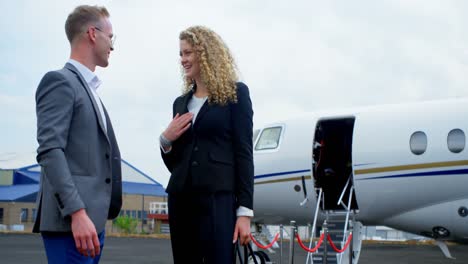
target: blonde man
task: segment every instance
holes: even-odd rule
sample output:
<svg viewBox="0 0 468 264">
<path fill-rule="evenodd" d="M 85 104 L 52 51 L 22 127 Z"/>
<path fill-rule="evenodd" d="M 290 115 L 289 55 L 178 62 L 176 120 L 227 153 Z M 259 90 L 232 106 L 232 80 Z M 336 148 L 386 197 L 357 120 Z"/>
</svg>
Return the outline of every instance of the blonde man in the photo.
<svg viewBox="0 0 468 264">
<path fill-rule="evenodd" d="M 104 243 L 105 227 L 106 220 L 117 217 L 121 207 L 122 197 L 120 153 L 109 116 L 99 97 L 97 90 L 101 83 L 98 76 L 94 73 L 96 66 L 107 67 L 110 54 L 113 49 L 114 35 L 108 12 L 104 7 L 83 5 L 76 8 L 68 17 L 65 24 L 66 34 L 71 46 L 70 59 L 61 70 L 48 72 L 42 79 L 36 91 L 37 137 L 39 145 L 37 159 L 41 167 L 41 178 L 37 201 L 38 214 L 33 231 L 41 233 L 49 263 L 98 263 Z"/>
</svg>

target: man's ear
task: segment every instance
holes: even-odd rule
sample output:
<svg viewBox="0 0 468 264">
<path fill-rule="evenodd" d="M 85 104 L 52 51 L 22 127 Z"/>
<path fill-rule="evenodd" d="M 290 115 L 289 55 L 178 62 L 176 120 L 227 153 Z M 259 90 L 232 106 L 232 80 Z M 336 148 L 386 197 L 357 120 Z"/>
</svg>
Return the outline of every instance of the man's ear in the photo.
<svg viewBox="0 0 468 264">
<path fill-rule="evenodd" d="M 96 31 L 97 31 L 95 27 L 91 26 L 88 26 L 86 33 L 87 33 L 87 37 L 91 40 L 91 42 L 95 43 L 96 41 Z"/>
</svg>

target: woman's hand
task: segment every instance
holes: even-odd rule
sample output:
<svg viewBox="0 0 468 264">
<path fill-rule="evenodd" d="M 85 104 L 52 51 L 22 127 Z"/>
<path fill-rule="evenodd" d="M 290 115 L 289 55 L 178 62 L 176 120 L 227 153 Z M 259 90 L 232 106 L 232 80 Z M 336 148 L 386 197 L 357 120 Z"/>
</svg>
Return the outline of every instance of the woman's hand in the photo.
<svg viewBox="0 0 468 264">
<path fill-rule="evenodd" d="M 178 112 L 176 115 L 170 123 L 169 125 L 163 133 L 164 137 L 168 140 L 172 142 L 173 142 L 179 138 L 191 125 L 192 117 L 193 119 L 193 114 L 189 112 L 186 113 L 180 116 Z"/>
<path fill-rule="evenodd" d="M 250 217 L 246 216 L 238 216 L 237 219 L 235 227 L 233 239 L 233 243 L 237 243 L 237 238 L 240 237 L 240 244 L 243 245 L 247 245 L 250 241 L 250 224 L 251 220 Z"/>
</svg>

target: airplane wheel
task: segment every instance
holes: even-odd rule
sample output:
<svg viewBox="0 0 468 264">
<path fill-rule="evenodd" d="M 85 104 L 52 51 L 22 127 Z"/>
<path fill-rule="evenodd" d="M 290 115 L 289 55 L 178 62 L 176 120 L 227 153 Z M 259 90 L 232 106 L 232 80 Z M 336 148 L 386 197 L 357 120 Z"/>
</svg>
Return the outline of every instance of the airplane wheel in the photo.
<svg viewBox="0 0 468 264">
<path fill-rule="evenodd" d="M 253 258 L 254 256 L 257 263 L 258 264 L 266 264 L 266 260 L 263 257 L 261 253 L 260 255 L 258 251 L 257 251 L 255 252 L 254 252 L 253 256 L 251 255 L 249 256 L 248 263 L 251 264 L 255 264 L 255 262 Z"/>
<path fill-rule="evenodd" d="M 262 256 L 265 260 L 266 262 L 270 262 L 270 259 L 268 255 L 263 251 L 257 251 L 258 254 L 262 255 Z"/>
</svg>

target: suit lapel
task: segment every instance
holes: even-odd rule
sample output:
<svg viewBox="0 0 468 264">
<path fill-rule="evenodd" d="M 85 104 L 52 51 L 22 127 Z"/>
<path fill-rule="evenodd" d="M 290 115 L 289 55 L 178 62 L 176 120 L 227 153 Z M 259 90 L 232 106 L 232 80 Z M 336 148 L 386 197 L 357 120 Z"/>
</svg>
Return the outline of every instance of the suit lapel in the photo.
<svg viewBox="0 0 468 264">
<path fill-rule="evenodd" d="M 109 144 L 110 142 L 101 115 L 96 101 L 87 83 L 84 78 L 79 72 L 72 64 L 68 63 L 66 63 L 65 67 L 75 73 L 82 84 L 90 99 L 92 103 L 96 117 L 97 117 L 99 125 L 107 140 Z"/>
<path fill-rule="evenodd" d="M 189 91 L 188 93 L 183 96 L 181 101 L 180 102 L 176 107 L 176 113 L 174 113 L 174 116 L 177 112 L 180 115 L 184 114 L 188 112 L 188 103 L 193 94 L 193 91 Z"/>
<path fill-rule="evenodd" d="M 203 116 L 210 108 L 210 106 L 208 102 L 208 100 L 206 100 L 199 111 L 195 120 L 194 126 L 197 126 L 198 123 L 199 125 L 199 121 Z"/>
<path fill-rule="evenodd" d="M 199 121 L 203 116 L 210 108 L 210 106 L 207 99 L 204 103 L 200 109 L 192 126 L 193 130 L 199 123 Z M 192 98 L 194 91 L 196 91 L 196 84 L 194 84 L 191 91 L 187 94 L 190 95 L 186 99 L 185 105 L 188 105 L 189 99 Z"/>
<path fill-rule="evenodd" d="M 111 143 L 112 143 L 111 146 L 115 155 L 113 156 L 118 156 L 116 157 L 120 158 L 120 152 L 115 136 L 112 124 L 110 120 L 110 118 L 106 109 L 103 104 L 103 110 L 106 118 L 107 130 L 108 137 Z"/>
<path fill-rule="evenodd" d="M 188 104 L 193 95 L 193 90 L 191 90 L 186 94 L 185 94 L 180 102 L 176 107 L 176 113 L 179 113 L 179 116 L 188 112 Z M 199 122 L 198 122 L 203 116 L 210 108 L 208 101 L 205 101 L 205 102 L 199 111 L 196 118 L 194 123 L 191 128 L 196 127 Z"/>
</svg>

